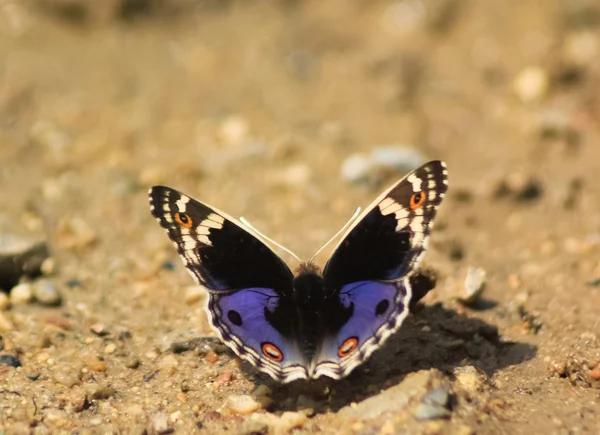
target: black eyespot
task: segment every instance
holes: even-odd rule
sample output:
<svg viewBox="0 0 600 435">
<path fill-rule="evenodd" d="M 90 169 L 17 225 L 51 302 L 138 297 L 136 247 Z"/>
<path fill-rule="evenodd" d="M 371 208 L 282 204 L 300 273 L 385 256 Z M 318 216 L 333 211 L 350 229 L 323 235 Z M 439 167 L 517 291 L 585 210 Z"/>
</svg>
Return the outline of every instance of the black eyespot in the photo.
<svg viewBox="0 0 600 435">
<path fill-rule="evenodd" d="M 377 305 L 375 309 L 375 313 L 378 317 L 379 316 L 383 314 L 388 310 L 390 303 L 387 299 L 383 299 L 385 300 L 381 300 Z"/>
<path fill-rule="evenodd" d="M 238 312 L 233 310 L 229 310 L 227 314 L 227 316 L 230 322 L 237 326 L 241 326 L 243 322 L 241 316 Z"/>
</svg>

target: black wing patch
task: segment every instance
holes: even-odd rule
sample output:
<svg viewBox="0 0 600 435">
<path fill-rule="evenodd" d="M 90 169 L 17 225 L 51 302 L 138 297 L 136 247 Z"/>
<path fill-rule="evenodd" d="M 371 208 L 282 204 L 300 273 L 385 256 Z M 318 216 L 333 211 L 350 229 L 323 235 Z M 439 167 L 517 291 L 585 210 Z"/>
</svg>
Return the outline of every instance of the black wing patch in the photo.
<svg viewBox="0 0 600 435">
<path fill-rule="evenodd" d="M 155 186 L 150 189 L 149 196 L 152 214 L 167 232 L 185 265 L 197 282 L 210 290 L 219 291 L 232 291 L 250 288 L 270 288 L 282 294 L 289 294 L 292 289 L 293 274 L 286 265 L 269 247 L 222 212 L 199 202 L 169 187 Z"/>
</svg>

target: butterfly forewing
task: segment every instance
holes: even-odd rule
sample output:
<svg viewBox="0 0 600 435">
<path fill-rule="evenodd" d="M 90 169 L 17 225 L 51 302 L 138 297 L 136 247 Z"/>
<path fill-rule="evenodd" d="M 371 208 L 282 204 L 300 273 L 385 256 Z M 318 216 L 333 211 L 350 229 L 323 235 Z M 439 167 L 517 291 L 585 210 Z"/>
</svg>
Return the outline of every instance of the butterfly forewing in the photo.
<svg viewBox="0 0 600 435">
<path fill-rule="evenodd" d="M 327 291 L 337 291 L 345 284 L 365 280 L 391 281 L 399 279 L 416 269 L 426 248 L 436 211 L 444 196 L 447 189 L 447 172 L 445 164 L 439 161 L 432 161 L 414 171 L 388 189 L 369 206 L 342 238 L 326 265 L 323 273 Z"/>
<path fill-rule="evenodd" d="M 220 291 L 228 291 L 246 288 L 271 288 L 284 293 L 290 293 L 293 275 L 285 263 L 264 243 L 224 213 L 197 201 L 173 189 L 162 186 L 154 186 L 149 193 L 152 214 L 166 230 L 185 265 L 197 281 L 209 290 Z"/>
</svg>

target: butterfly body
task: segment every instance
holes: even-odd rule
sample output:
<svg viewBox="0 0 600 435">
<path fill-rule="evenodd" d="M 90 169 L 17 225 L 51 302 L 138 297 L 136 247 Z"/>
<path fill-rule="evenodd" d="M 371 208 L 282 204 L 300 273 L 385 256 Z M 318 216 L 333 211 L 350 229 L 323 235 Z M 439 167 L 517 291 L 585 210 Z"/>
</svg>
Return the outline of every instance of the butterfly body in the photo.
<svg viewBox="0 0 600 435">
<path fill-rule="evenodd" d="M 388 189 L 368 207 L 341 239 L 322 271 L 313 262 L 303 262 L 293 274 L 285 263 L 247 227 L 217 209 L 194 200 L 175 190 L 162 186 L 153 187 L 150 191 L 151 212 L 167 231 L 188 270 L 197 282 L 209 291 L 207 313 L 212 326 L 221 338 L 235 353 L 274 378 L 283 382 L 327 376 L 336 379 L 345 376 L 369 357 L 393 333 L 398 329 L 407 315 L 412 292 L 409 278 L 416 269 L 424 252 L 435 212 L 447 188 L 445 164 L 435 161 L 422 166 Z"/>
</svg>

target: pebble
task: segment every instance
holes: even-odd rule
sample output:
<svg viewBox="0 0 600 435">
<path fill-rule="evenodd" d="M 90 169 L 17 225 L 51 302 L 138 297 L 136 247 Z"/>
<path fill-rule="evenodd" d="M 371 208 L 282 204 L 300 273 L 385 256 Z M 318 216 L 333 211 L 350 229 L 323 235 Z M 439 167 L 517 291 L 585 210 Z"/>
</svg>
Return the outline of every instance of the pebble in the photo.
<svg viewBox="0 0 600 435">
<path fill-rule="evenodd" d="M 206 354 L 205 359 L 210 365 L 214 364 L 219 360 L 219 356 L 214 352 L 212 351 L 210 351 Z"/>
<path fill-rule="evenodd" d="M 169 415 L 165 413 L 161 412 L 156 414 L 155 414 L 152 419 L 152 423 L 154 430 L 158 433 L 162 433 L 168 430 L 169 428 Z"/>
<path fill-rule="evenodd" d="M 61 219 L 58 225 L 58 238 L 57 243 L 61 248 L 69 250 L 78 250 L 88 247 L 96 242 L 97 236 L 85 219 L 77 216 L 68 216 Z"/>
<path fill-rule="evenodd" d="M 600 381 L 600 362 L 591 370 L 590 374 L 591 378 L 595 380 Z"/>
<path fill-rule="evenodd" d="M 33 285 L 33 295 L 36 301 L 42 305 L 47 306 L 59 306 L 62 302 L 62 298 L 58 290 L 52 281 L 45 279 L 41 279 L 36 281 Z"/>
<path fill-rule="evenodd" d="M 284 412 L 280 417 L 270 413 L 260 414 L 254 414 L 250 417 L 251 421 L 261 424 L 266 425 L 268 428 L 269 433 L 278 434 L 283 434 L 288 433 L 293 429 L 302 428 L 308 420 L 308 417 L 302 412 Z"/>
<path fill-rule="evenodd" d="M 370 397 L 359 403 L 346 406 L 339 411 L 339 415 L 342 420 L 348 420 L 359 419 L 362 421 L 366 420 L 379 419 L 386 413 L 397 414 L 407 410 L 411 402 L 415 402 L 426 395 L 433 385 L 439 385 L 444 378 L 443 374 L 437 370 L 431 369 L 409 374 L 401 383 L 385 390 L 379 394 Z"/>
<path fill-rule="evenodd" d="M 95 323 L 90 326 L 90 330 L 95 334 L 99 336 L 103 336 L 108 334 L 106 330 L 106 326 L 104 324 L 100 323 Z"/>
<path fill-rule="evenodd" d="M 219 128 L 219 135 L 222 141 L 227 145 L 239 145 L 247 139 L 249 132 L 249 125 L 247 120 L 240 116 L 233 115 L 224 119 Z"/>
<path fill-rule="evenodd" d="M 14 327 L 13 323 L 8 319 L 4 313 L 0 311 L 0 331 L 11 331 L 15 328 Z"/>
<path fill-rule="evenodd" d="M 104 349 L 104 353 L 109 354 L 113 354 L 116 349 L 116 344 L 114 343 L 110 343 L 106 345 Z"/>
<path fill-rule="evenodd" d="M 472 306 L 476 304 L 485 289 L 486 279 L 486 272 L 484 269 L 480 268 L 469 267 L 465 278 L 464 287 L 465 294 L 456 298 L 460 303 L 466 306 Z"/>
<path fill-rule="evenodd" d="M 74 369 L 66 369 L 55 372 L 53 377 L 56 382 L 63 385 L 68 387 L 72 387 L 81 383 L 79 372 Z"/>
<path fill-rule="evenodd" d="M 270 405 L 271 401 L 269 398 L 265 397 L 262 398 L 258 397 L 254 397 L 250 395 L 231 395 L 227 397 L 227 407 L 232 411 L 239 414 L 250 414 L 262 408 L 264 408 Z"/>
<path fill-rule="evenodd" d="M 140 365 L 140 360 L 137 358 L 134 357 L 129 359 L 125 361 L 125 367 L 129 368 L 130 369 L 137 369 Z"/>
<path fill-rule="evenodd" d="M 450 397 L 450 385 L 444 384 L 432 390 L 425 395 L 417 407 L 415 411 L 414 415 L 417 420 L 429 420 L 448 417 L 450 414 L 450 410 L 448 409 Z"/>
<path fill-rule="evenodd" d="M 0 355 L 0 365 L 7 365 L 13 367 L 21 367 L 22 364 L 18 358 L 12 355 L 7 354 L 4 354 Z"/>
<path fill-rule="evenodd" d="M 49 255 L 48 247 L 46 243 L 42 241 L 32 240 L 7 234 L 0 234 L 0 287 L 7 290 L 12 288 L 19 283 L 22 276 L 34 277 L 40 274 L 41 265 Z"/>
<path fill-rule="evenodd" d="M 23 305 L 31 302 L 33 298 L 33 292 L 32 285 L 28 283 L 22 283 L 12 288 L 10 292 L 10 301 L 13 306 Z"/>
<path fill-rule="evenodd" d="M 186 288 L 185 293 L 184 299 L 186 303 L 190 305 L 195 303 L 205 298 L 207 293 L 205 289 L 204 289 L 199 286 L 195 285 L 196 286 L 190 286 Z"/>
<path fill-rule="evenodd" d="M 9 307 L 10 309 L 10 304 L 11 304 L 8 296 L 4 293 L 0 291 L 0 311 L 6 311 Z"/>
<path fill-rule="evenodd" d="M 417 167 L 425 161 L 425 157 L 418 151 L 412 148 L 400 145 L 394 145 L 390 146 L 382 146 L 374 148 L 370 154 L 352 154 L 345 159 L 341 166 L 341 174 L 344 181 L 355 184 L 366 184 L 375 187 L 379 185 L 385 177 L 386 173 L 392 172 L 398 175 L 404 175 Z"/>
<path fill-rule="evenodd" d="M 549 77 L 547 72 L 543 68 L 536 66 L 530 66 L 520 71 L 515 78 L 513 82 L 513 88 L 516 94 L 523 103 L 528 103 L 540 100 L 542 98 L 547 94 L 549 86 Z"/>
<path fill-rule="evenodd" d="M 459 367 L 454 370 L 455 387 L 463 390 L 468 394 L 473 397 L 477 394 L 487 389 L 488 379 L 486 375 L 472 366 L 466 366 L 462 367 Z"/>
</svg>

